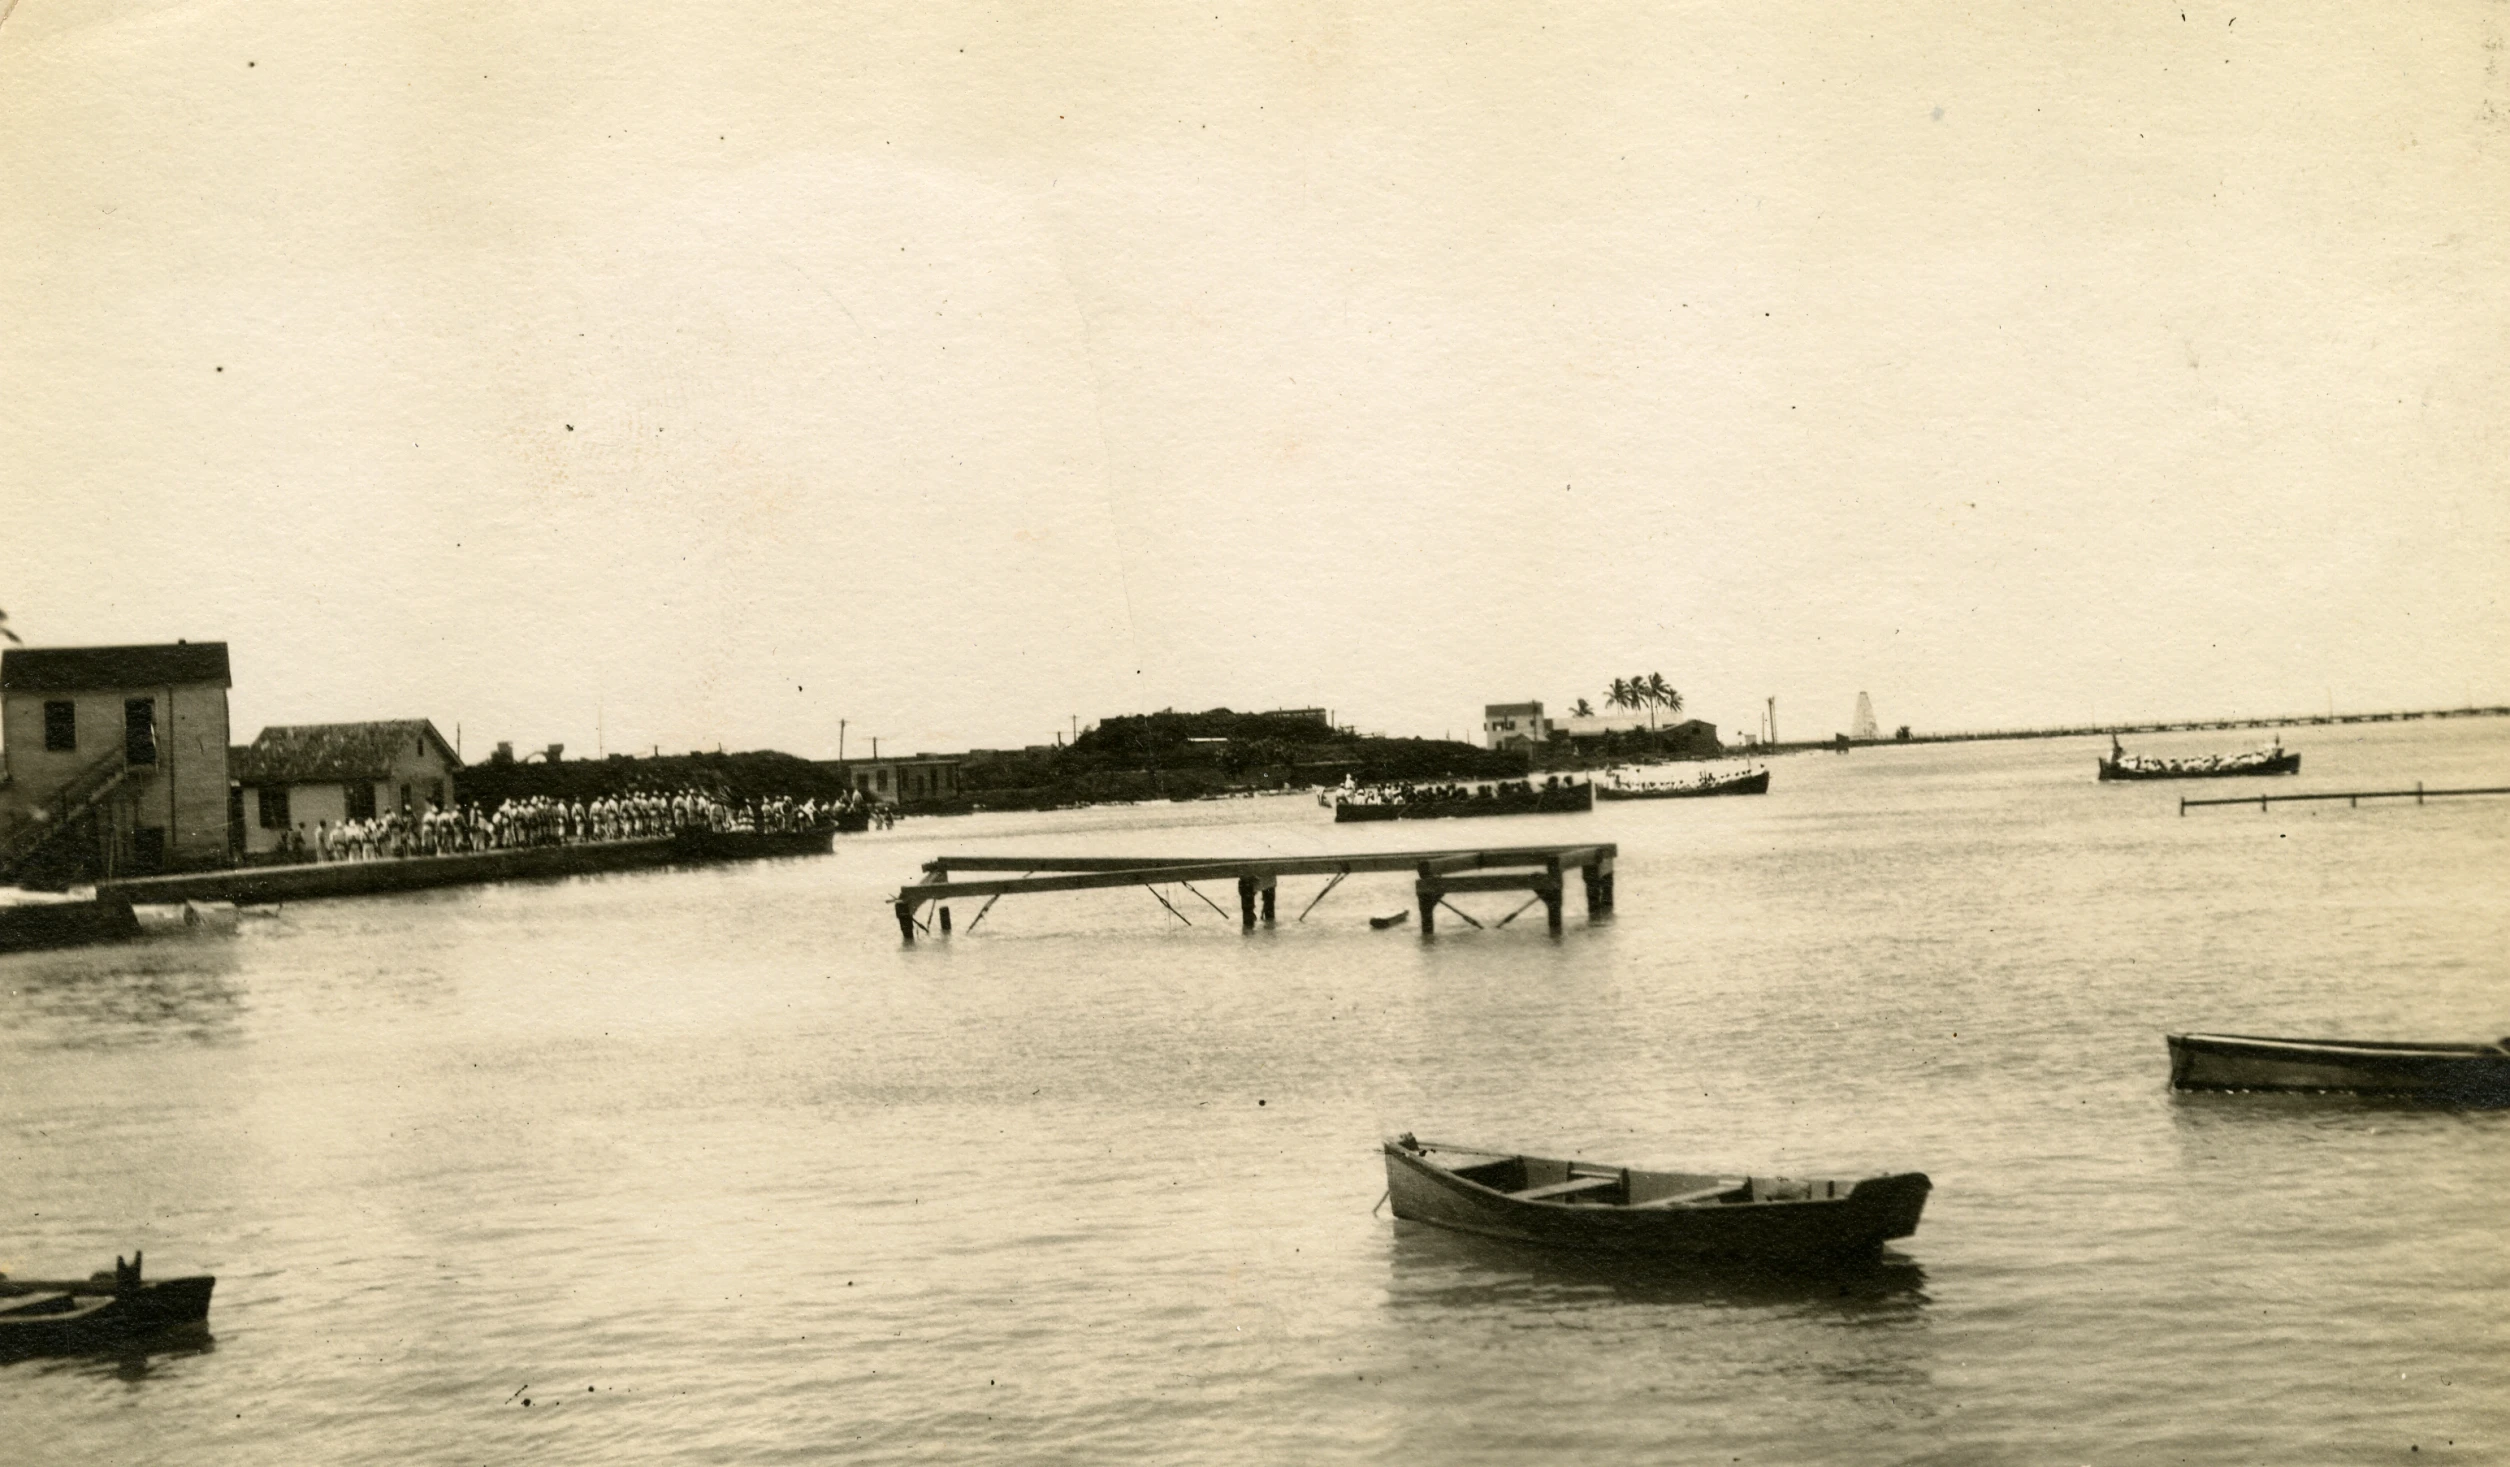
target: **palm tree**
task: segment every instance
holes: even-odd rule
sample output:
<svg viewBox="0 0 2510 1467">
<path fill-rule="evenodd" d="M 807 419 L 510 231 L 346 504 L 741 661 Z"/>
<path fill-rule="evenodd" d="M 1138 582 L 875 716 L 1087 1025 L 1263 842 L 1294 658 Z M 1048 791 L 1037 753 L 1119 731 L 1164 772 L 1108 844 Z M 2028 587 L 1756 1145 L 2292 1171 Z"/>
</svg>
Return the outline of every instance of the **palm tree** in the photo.
<svg viewBox="0 0 2510 1467">
<path fill-rule="evenodd" d="M 23 645 L 22 640 L 14 631 L 9 630 L 6 626 L 7 617 L 5 611 L 0 611 L 0 637 L 4 637 L 12 644 Z"/>
<path fill-rule="evenodd" d="M 1594 717 L 1592 706 L 1585 698 L 1581 697 L 1576 700 L 1571 712 L 1572 716 L 1581 719 Z"/>
<path fill-rule="evenodd" d="M 1663 707 L 1668 717 L 1680 712 L 1682 708 L 1682 698 L 1678 691 L 1668 684 L 1660 673 L 1650 673 L 1648 680 L 1648 691 L 1651 701 Z"/>
<path fill-rule="evenodd" d="M 1617 677 L 1612 680 L 1608 690 L 1607 699 L 1608 706 L 1617 707 L 1637 707 L 1636 701 L 1631 695 L 1631 684 L 1625 679 Z"/>
</svg>

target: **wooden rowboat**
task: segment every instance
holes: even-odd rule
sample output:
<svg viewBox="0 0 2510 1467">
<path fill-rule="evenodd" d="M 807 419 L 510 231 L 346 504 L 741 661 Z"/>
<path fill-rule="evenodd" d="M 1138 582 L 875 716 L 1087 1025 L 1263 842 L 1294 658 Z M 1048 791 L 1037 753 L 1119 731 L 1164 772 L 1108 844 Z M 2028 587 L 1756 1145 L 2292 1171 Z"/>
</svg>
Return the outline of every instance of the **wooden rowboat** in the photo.
<svg viewBox="0 0 2510 1467">
<path fill-rule="evenodd" d="M 138 1254 L 126 1265 L 117 1257 L 114 1274 L 100 1273 L 84 1281 L 17 1280 L 0 1277 L 0 1358 L 112 1349 L 139 1343 L 188 1327 L 204 1325 L 216 1278 L 204 1275 L 143 1283 Z"/>
<path fill-rule="evenodd" d="M 2188 1090 L 2344 1092 L 2469 1104 L 2510 1104 L 2510 1039 L 2500 1044 L 2434 1043 L 2300 1039 L 2195 1033 L 2167 1035 L 2173 1088 Z"/>
<path fill-rule="evenodd" d="M 1842 1181 L 1651 1171 L 1420 1141 L 1407 1134 L 1384 1143 L 1389 1195 L 1396 1218 L 1567 1249 L 1700 1261 L 1809 1262 L 1871 1254 L 1885 1241 L 1914 1233 L 1932 1183 L 1920 1172 Z"/>
</svg>

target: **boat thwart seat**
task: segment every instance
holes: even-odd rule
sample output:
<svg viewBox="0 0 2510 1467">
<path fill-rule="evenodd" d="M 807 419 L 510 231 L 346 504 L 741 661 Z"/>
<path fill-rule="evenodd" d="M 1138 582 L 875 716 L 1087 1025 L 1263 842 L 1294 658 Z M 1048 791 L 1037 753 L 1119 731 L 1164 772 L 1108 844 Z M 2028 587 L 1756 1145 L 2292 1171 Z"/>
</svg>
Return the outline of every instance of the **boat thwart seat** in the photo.
<svg viewBox="0 0 2510 1467">
<path fill-rule="evenodd" d="M 1525 1201 L 1558 1200 L 1592 1191 L 1616 1188 L 1623 1184 L 1618 1174 L 1577 1176 L 1558 1183 L 1507 1193 L 1513 1199 Z"/>
</svg>

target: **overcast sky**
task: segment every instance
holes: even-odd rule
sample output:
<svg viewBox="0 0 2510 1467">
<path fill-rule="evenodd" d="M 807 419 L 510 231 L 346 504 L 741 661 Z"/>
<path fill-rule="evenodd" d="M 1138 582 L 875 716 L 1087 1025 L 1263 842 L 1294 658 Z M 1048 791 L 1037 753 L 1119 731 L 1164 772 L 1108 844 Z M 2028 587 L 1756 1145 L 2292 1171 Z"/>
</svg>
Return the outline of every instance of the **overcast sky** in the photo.
<svg viewBox="0 0 2510 1467">
<path fill-rule="evenodd" d="M 1369 731 L 1471 736 L 1485 701 L 1596 699 L 1614 675 L 1657 670 L 1730 735 L 1773 694 L 1789 737 L 1843 730 L 1863 689 L 1887 730 L 2510 702 L 2510 13 L 2493 4 L 1343 6 L 384 4 L 21 0 L 0 26 L 0 606 L 31 645 L 225 639 L 239 742 L 264 724 L 425 715 L 466 744 L 743 748 L 931 750 L 1044 741 L 1076 714 L 1320 704 Z"/>
</svg>

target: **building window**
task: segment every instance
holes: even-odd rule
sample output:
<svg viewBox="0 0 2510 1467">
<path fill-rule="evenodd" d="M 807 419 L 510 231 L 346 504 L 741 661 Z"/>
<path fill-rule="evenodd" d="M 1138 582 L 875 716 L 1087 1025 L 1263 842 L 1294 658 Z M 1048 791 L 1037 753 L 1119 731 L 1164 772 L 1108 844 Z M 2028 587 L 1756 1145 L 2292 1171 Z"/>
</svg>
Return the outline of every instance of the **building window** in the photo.
<svg viewBox="0 0 2510 1467">
<path fill-rule="evenodd" d="M 373 820 L 376 816 L 376 802 L 374 786 L 368 782 L 361 781 L 343 785 L 345 817 L 354 820 Z"/>
<path fill-rule="evenodd" d="M 132 765 L 152 765 L 158 761 L 154 727 L 154 705 L 152 699 L 129 699 L 125 701 L 126 717 L 126 759 Z"/>
<path fill-rule="evenodd" d="M 262 786 L 257 792 L 258 821 L 260 828 L 282 830 L 291 828 L 289 793 L 287 786 Z"/>
<path fill-rule="evenodd" d="M 445 807 L 445 790 L 443 781 L 439 779 L 431 782 L 430 802 L 433 808 L 442 811 Z"/>
<path fill-rule="evenodd" d="M 134 865 L 141 872 L 161 871 L 165 865 L 166 831 L 160 827 L 142 827 L 133 830 Z"/>
<path fill-rule="evenodd" d="M 404 813 L 410 812 L 412 804 L 412 786 L 405 782 L 400 785 L 399 792 L 399 808 Z"/>
<path fill-rule="evenodd" d="M 44 705 L 44 748 L 49 751 L 74 751 L 76 744 L 76 704 L 72 701 L 47 701 Z"/>
</svg>

